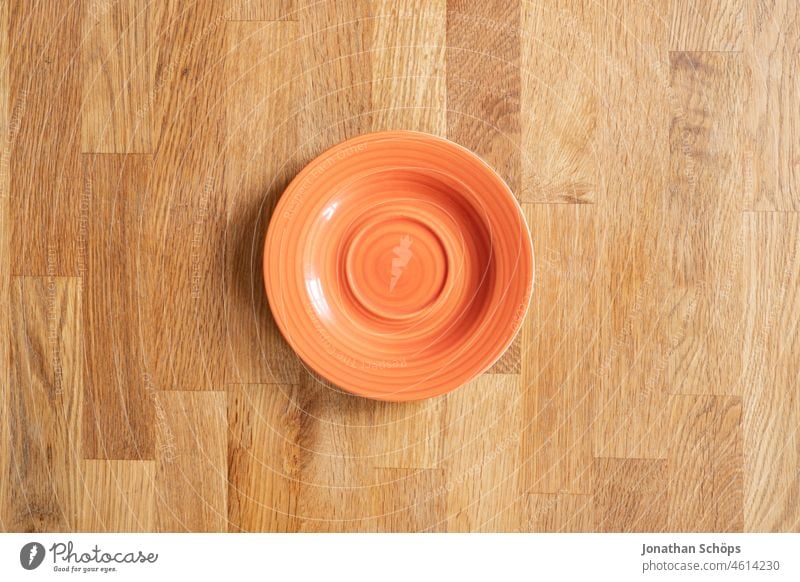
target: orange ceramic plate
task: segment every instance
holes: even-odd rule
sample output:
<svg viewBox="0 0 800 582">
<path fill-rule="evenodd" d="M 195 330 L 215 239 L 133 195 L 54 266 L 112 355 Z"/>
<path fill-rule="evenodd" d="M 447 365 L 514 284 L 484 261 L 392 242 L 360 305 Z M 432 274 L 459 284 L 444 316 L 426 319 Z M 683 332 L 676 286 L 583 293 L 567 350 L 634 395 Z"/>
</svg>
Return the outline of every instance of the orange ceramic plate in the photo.
<svg viewBox="0 0 800 582">
<path fill-rule="evenodd" d="M 476 155 L 453 143 L 421 132 L 391 131 L 364 135 L 339 144 L 316 158 L 291 182 L 275 209 L 266 238 L 264 260 L 265 283 L 272 313 L 285 338 L 307 365 L 338 386 L 364 397 L 397 401 L 418 400 L 446 393 L 487 370 L 503 353 L 517 333 L 530 300 L 533 278 L 533 256 L 530 235 L 519 205 L 502 179 Z"/>
</svg>

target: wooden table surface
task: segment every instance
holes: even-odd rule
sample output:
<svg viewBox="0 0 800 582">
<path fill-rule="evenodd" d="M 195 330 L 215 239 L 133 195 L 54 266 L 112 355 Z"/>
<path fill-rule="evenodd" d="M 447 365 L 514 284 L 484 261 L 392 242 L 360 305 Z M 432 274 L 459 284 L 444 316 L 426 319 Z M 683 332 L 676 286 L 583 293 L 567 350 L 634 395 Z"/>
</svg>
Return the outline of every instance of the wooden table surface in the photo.
<svg viewBox="0 0 800 582">
<path fill-rule="evenodd" d="M 800 527 L 800 13 L 797 0 L 342 0 L 338 1 L 4 0 L 0 4 L 0 306 L 0 529 L 15 531 L 497 531 L 797 531 Z M 307 371 L 276 331 L 261 286 L 261 245 L 271 210 L 287 182 L 315 155 L 347 137 L 391 127 L 441 134 L 479 153 L 510 183 L 530 223 L 536 255 L 536 288 L 524 329 L 506 355 L 486 374 L 443 398 L 400 406 L 342 394 Z"/>
</svg>

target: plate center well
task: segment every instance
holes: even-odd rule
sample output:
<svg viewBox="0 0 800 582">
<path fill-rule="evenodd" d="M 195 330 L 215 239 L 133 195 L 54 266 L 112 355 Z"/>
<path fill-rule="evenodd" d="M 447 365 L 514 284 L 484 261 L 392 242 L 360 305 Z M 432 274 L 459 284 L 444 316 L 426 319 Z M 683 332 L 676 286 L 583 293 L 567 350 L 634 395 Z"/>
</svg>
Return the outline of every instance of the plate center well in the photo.
<svg viewBox="0 0 800 582">
<path fill-rule="evenodd" d="M 352 239 L 347 251 L 346 261 L 348 285 L 357 301 L 369 311 L 378 316 L 389 319 L 405 319 L 419 314 L 433 305 L 442 293 L 448 274 L 448 263 L 447 254 L 441 239 L 432 228 L 416 218 L 383 215 L 364 223 Z"/>
</svg>

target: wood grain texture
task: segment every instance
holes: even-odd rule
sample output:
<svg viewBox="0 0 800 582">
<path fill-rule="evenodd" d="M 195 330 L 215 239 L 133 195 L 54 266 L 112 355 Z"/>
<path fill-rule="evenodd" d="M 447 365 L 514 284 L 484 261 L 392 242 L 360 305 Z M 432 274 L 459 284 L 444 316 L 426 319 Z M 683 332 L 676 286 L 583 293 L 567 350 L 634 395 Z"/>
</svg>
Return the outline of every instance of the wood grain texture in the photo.
<svg viewBox="0 0 800 582">
<path fill-rule="evenodd" d="M 694 2 L 690 0 L 672 0 L 670 16 L 670 49 L 677 51 L 741 51 L 745 34 L 745 17 L 748 0 L 710 0 L 703 2 Z"/>
<path fill-rule="evenodd" d="M 671 391 L 690 394 L 741 394 L 742 344 L 744 333 L 742 312 L 744 239 L 742 210 L 745 206 L 745 189 L 742 153 L 745 149 L 745 129 L 740 121 L 743 117 L 746 75 L 740 54 L 719 52 L 670 52 L 670 96 L 672 108 L 670 127 L 670 167 L 667 209 L 677 235 L 672 241 L 667 260 L 673 288 L 679 293 L 685 290 L 678 319 L 673 317 L 663 367 L 671 385 Z"/>
<path fill-rule="evenodd" d="M 601 360 L 598 368 L 597 419 L 594 425 L 594 450 L 598 457 L 666 458 L 668 442 L 656 436 L 665 433 L 669 379 L 657 372 L 668 352 L 671 319 L 681 316 L 676 311 L 680 298 L 669 292 L 674 285 L 663 265 L 674 241 L 678 242 L 675 222 L 666 212 L 668 158 L 664 151 L 668 144 L 669 92 L 667 1 L 632 4 L 616 0 L 609 2 L 598 32 L 599 80 L 604 103 L 599 142 L 601 151 L 600 177 L 603 193 L 598 201 L 602 209 L 603 234 L 598 248 L 598 268 L 605 280 L 600 341 Z"/>
<path fill-rule="evenodd" d="M 156 19 L 158 31 L 155 37 L 157 56 L 153 111 L 157 142 L 140 228 L 139 286 L 147 300 L 142 302 L 142 340 L 146 369 L 156 390 L 215 390 L 224 384 L 226 368 L 224 305 L 224 272 L 226 213 L 222 150 L 225 131 L 225 111 L 223 99 L 225 22 L 221 3 L 198 2 L 188 5 L 184 2 L 170 0 L 161 4 Z M 164 273 L 171 273 L 167 285 Z"/>
<path fill-rule="evenodd" d="M 602 15 L 596 2 L 586 1 L 562 0 L 548 3 L 522 2 L 521 53 L 521 142 L 522 181 L 519 196 L 523 202 L 548 203 L 589 203 L 595 200 L 599 181 L 598 121 L 601 105 L 598 72 L 597 24 Z M 567 28 L 572 33 L 563 34 Z"/>
<path fill-rule="evenodd" d="M 546 494 L 532 494 L 527 497 L 526 517 L 527 521 L 520 530 L 524 532 L 558 532 L 569 533 L 590 532 L 594 531 L 594 517 L 593 496 L 587 495 L 560 493 L 548 493 Z"/>
<path fill-rule="evenodd" d="M 484 375 L 445 397 L 447 431 L 444 441 L 442 467 L 448 476 L 446 512 L 447 516 L 447 531 L 513 531 L 518 529 L 524 501 L 519 485 L 521 411 L 523 403 L 519 375 Z"/>
<path fill-rule="evenodd" d="M 370 52 L 375 22 L 373 8 L 368 0 L 345 0 L 335 3 L 304 0 L 296 12 L 301 24 L 298 52 L 302 65 L 300 88 L 303 101 L 299 114 L 301 159 L 307 161 L 340 141 L 370 131 L 372 124 L 372 61 Z"/>
<path fill-rule="evenodd" d="M 417 532 L 444 532 L 446 524 L 446 496 L 441 493 L 446 490 L 447 482 L 444 471 L 437 469 L 377 469 L 376 474 L 377 486 L 373 489 L 370 502 L 370 510 L 376 521 L 375 531 L 400 533 L 412 531 Z"/>
<path fill-rule="evenodd" d="M 0 530 L 13 531 L 403 532 L 408 531 L 800 531 L 800 324 L 800 245 L 798 7 L 794 0 L 627 1 L 342 0 L 88 1 L 66 4 L 0 1 Z M 343 139 L 388 127 L 428 131 L 471 148 L 499 171 L 521 203 L 532 232 L 536 262 L 535 294 L 520 336 L 490 371 L 447 396 L 410 405 L 375 402 L 350 396 L 305 368 L 278 333 L 265 300 L 261 272 L 263 234 L 284 186 L 315 156 Z"/>
<path fill-rule="evenodd" d="M 8 482 L 4 503 L 7 529 L 11 531 L 71 531 L 76 528 L 80 509 L 81 416 L 83 396 L 82 361 L 81 295 L 79 281 L 74 278 L 49 278 L 15 277 L 12 281 L 8 308 L 12 316 L 11 323 L 10 381 L 5 397 L 9 426 L 9 448 L 3 451 L 8 458 L 3 479 Z"/>
<path fill-rule="evenodd" d="M 447 132 L 445 56 L 446 14 L 446 1 L 404 0 L 379 0 L 374 3 L 374 20 L 371 50 L 372 66 L 372 105 L 373 111 L 372 130 L 406 129 L 426 132 L 442 136 Z"/>
<path fill-rule="evenodd" d="M 87 532 L 155 532 L 155 461 L 89 460 L 82 463 L 82 499 L 79 525 L 77 530 Z"/>
<path fill-rule="evenodd" d="M 800 80 L 795 73 L 800 67 L 800 36 L 796 32 L 800 22 L 800 6 L 791 0 L 752 0 L 748 5 L 747 29 L 749 37 L 744 51 L 752 79 L 748 87 L 747 111 L 750 134 L 750 146 L 747 151 L 747 180 L 750 208 L 754 210 L 800 211 L 800 159 L 797 144 L 800 139 L 800 121 L 797 114 L 797 105 L 800 100 Z"/>
<path fill-rule="evenodd" d="M 187 532 L 223 531 L 227 529 L 227 423 L 225 394 L 221 392 L 201 391 L 172 392 L 161 391 L 156 402 L 156 426 L 157 448 L 155 473 L 157 502 L 156 507 L 156 530 L 163 532 Z"/>
<path fill-rule="evenodd" d="M 5 477 L 10 474 L 10 454 L 11 442 L 10 425 L 11 413 L 9 408 L 11 331 L 10 322 L 10 294 L 11 270 L 9 238 L 10 224 L 9 169 L 9 143 L 13 135 L 12 129 L 10 125 L 8 103 L 9 83 L 7 67 L 0 67 L 0 300 L 0 416 L 3 420 L 0 424 L 0 475 L 4 476 L 0 481 L 0 531 L 6 531 L 11 528 L 6 514 L 10 480 Z M 8 53 L 8 3 L 3 3 L 0 7 L 0 59 L 4 59 Z"/>
<path fill-rule="evenodd" d="M 297 5 L 301 0 L 225 0 L 225 17 L 232 21 L 260 21 L 293 20 L 297 19 Z"/>
<path fill-rule="evenodd" d="M 590 493 L 592 489 L 592 425 L 595 413 L 595 396 L 599 380 L 596 372 L 600 360 L 598 334 L 601 316 L 598 304 L 600 276 L 595 270 L 598 235 L 596 208 L 584 205 L 526 204 L 525 211 L 529 224 L 537 225 L 533 232 L 534 248 L 538 249 L 537 272 L 538 296 L 523 329 L 522 342 L 527 350 L 521 374 L 525 409 L 522 445 L 522 482 L 526 492 L 546 494 L 575 494 Z"/>
<path fill-rule="evenodd" d="M 607 532 L 658 532 L 667 531 L 667 461 L 648 459 L 597 458 L 594 463 L 594 485 L 593 496 L 594 518 L 594 531 Z"/>
<path fill-rule="evenodd" d="M 151 97 L 154 90 L 155 58 L 153 31 L 154 7 L 146 0 L 127 0 L 111 2 L 104 0 L 83 1 L 81 54 L 83 85 L 81 119 L 81 147 L 83 152 L 96 153 L 149 153 L 153 150 Z"/>
<path fill-rule="evenodd" d="M 301 168 L 296 155 L 299 136 L 297 121 L 299 62 L 297 58 L 299 26 L 297 22 L 230 22 L 226 26 L 225 84 L 227 88 L 226 109 L 225 173 L 226 219 L 225 317 L 231 373 L 226 375 L 226 381 L 234 383 L 297 383 L 301 362 L 284 340 L 271 316 L 264 289 L 263 268 L 263 237 L 272 209 L 291 178 Z"/>
<path fill-rule="evenodd" d="M 269 531 L 282 532 L 297 531 L 299 524 L 296 505 L 304 459 L 307 453 L 302 447 L 302 434 L 310 424 L 299 401 L 298 389 L 291 385 L 239 385 L 229 388 L 227 405 L 228 441 L 228 514 L 230 531 Z"/>
<path fill-rule="evenodd" d="M 736 532 L 743 529 L 742 436 L 741 432 L 742 404 L 741 398 L 724 396 L 674 396 L 671 405 L 671 424 L 674 435 L 668 461 L 669 490 L 668 531 L 680 531 Z"/>
<path fill-rule="evenodd" d="M 377 530 L 377 517 L 384 512 L 374 512 L 372 500 L 380 478 L 372 465 L 371 452 L 376 433 L 370 421 L 372 406 L 363 399 L 344 393 L 312 374 L 305 374 L 298 388 L 296 402 L 302 413 L 297 439 L 301 453 L 298 458 L 299 469 L 297 500 L 298 530 L 306 532 L 355 531 L 362 532 L 373 532 Z"/>
<path fill-rule="evenodd" d="M 154 459 L 154 450 L 152 392 L 154 388 L 148 373 L 143 351 L 141 309 L 142 297 L 137 276 L 140 264 L 137 243 L 152 162 L 151 155 L 86 155 L 83 160 L 84 186 L 81 198 L 82 227 L 80 241 L 86 359 L 93 364 L 85 367 L 84 454 L 87 459 Z"/>
<path fill-rule="evenodd" d="M 82 4 L 74 1 L 65 6 L 51 3 L 15 0 L 7 3 L 9 12 L 8 25 L 9 53 L 2 61 L 9 77 L 9 102 L 15 119 L 13 137 L 6 152 L 10 162 L 11 236 L 15 243 L 11 249 L 13 274 L 41 276 L 77 276 L 78 195 L 81 187 L 80 153 L 81 129 L 80 105 L 81 91 L 81 62 L 80 43 Z"/>
<path fill-rule="evenodd" d="M 745 227 L 748 241 L 746 259 L 748 340 L 744 348 L 746 356 L 745 387 L 743 398 L 744 479 L 744 528 L 749 531 L 797 531 L 800 526 L 800 455 L 800 437 L 797 428 L 800 423 L 800 360 L 797 356 L 800 343 L 800 292 L 800 218 L 798 214 L 758 213 L 747 215 Z"/>
</svg>

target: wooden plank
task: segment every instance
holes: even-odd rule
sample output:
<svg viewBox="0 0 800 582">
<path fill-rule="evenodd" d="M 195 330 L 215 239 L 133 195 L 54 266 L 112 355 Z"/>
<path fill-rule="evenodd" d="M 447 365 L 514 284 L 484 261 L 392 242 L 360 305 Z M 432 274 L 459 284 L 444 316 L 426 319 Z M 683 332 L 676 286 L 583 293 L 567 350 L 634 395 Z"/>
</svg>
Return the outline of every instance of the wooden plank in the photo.
<svg viewBox="0 0 800 582">
<path fill-rule="evenodd" d="M 371 51 L 372 69 L 372 103 L 373 111 L 372 130 L 402 129 L 422 131 L 442 136 L 446 134 L 446 86 L 445 61 L 446 0 L 414 0 L 410 2 L 401 0 L 375 0 L 373 4 L 375 13 Z"/>
<path fill-rule="evenodd" d="M 446 520 L 445 508 L 446 494 L 446 482 L 443 470 L 431 469 L 378 469 L 376 477 L 377 484 L 373 491 L 371 513 L 377 521 L 376 530 L 380 532 L 434 532 L 443 531 Z"/>
<path fill-rule="evenodd" d="M 519 494 L 520 438 L 523 396 L 518 375 L 484 375 L 445 397 L 446 414 L 445 419 L 446 432 L 443 444 L 442 468 L 445 472 L 447 494 L 446 499 L 447 531 L 515 531 L 519 529 L 525 498 Z"/>
<path fill-rule="evenodd" d="M 544 493 L 527 495 L 527 524 L 522 528 L 522 532 L 556 532 L 569 533 L 590 532 L 594 530 L 593 524 L 594 516 L 593 499 L 591 495 L 560 493 Z"/>
<path fill-rule="evenodd" d="M 77 274 L 77 235 L 79 226 L 80 156 L 79 110 L 80 106 L 80 32 L 81 3 L 73 2 L 65 6 L 47 3 L 16 0 L 9 3 L 9 38 L 16 40 L 8 58 L 10 94 L 9 102 L 14 109 L 15 131 L 7 153 L 10 164 L 11 236 L 15 243 L 11 249 L 12 272 L 18 275 L 55 276 L 73 276 Z"/>
<path fill-rule="evenodd" d="M 521 17 L 520 2 L 465 0 L 447 0 L 447 47 L 446 52 L 447 106 L 448 110 L 447 127 L 448 137 L 480 155 L 499 172 L 517 196 L 520 188 L 520 31 Z"/>
<path fill-rule="evenodd" d="M 745 48 L 745 55 L 751 80 L 746 112 L 750 128 L 750 147 L 747 158 L 746 179 L 749 198 L 749 209 L 763 211 L 777 210 L 800 211 L 800 167 L 798 163 L 797 144 L 800 139 L 800 123 L 797 112 L 797 104 L 800 100 L 800 79 L 796 73 L 800 66 L 800 36 L 795 33 L 800 23 L 800 6 L 795 0 L 754 0 L 748 3 L 748 42 Z"/>
<path fill-rule="evenodd" d="M 140 251 L 138 242 L 152 159 L 149 155 L 88 155 L 84 157 L 84 187 L 82 197 L 83 228 L 80 239 L 81 273 L 83 277 L 85 346 L 88 365 L 85 369 L 84 456 L 90 459 L 154 459 L 154 451 L 152 394 L 154 386 L 149 377 L 143 351 L 141 309 L 148 301 L 139 288 Z"/>
<path fill-rule="evenodd" d="M 297 405 L 302 412 L 301 429 L 297 435 L 297 442 L 302 453 L 296 461 L 300 468 L 297 514 L 300 532 L 377 532 L 378 522 L 373 503 L 380 476 L 371 465 L 370 440 L 375 435 L 369 418 L 374 403 L 363 398 L 347 394 L 310 374 L 305 374 L 297 393 Z"/>
<path fill-rule="evenodd" d="M 594 517 L 594 531 L 603 532 L 660 532 L 667 531 L 668 523 L 667 506 L 667 460 L 600 458 L 596 458 L 594 466 L 594 484 L 593 493 Z"/>
<path fill-rule="evenodd" d="M 302 364 L 283 338 L 270 312 L 264 287 L 262 256 L 264 240 L 269 218 L 279 197 L 299 168 L 296 152 L 298 144 L 298 125 L 296 119 L 299 65 L 297 57 L 299 24 L 295 22 L 231 22 L 226 25 L 226 114 L 225 181 L 227 211 L 226 246 L 226 325 L 231 366 L 225 380 L 234 383 L 297 383 Z"/>
<path fill-rule="evenodd" d="M 681 396 L 672 397 L 670 432 L 672 436 L 668 466 L 668 530 L 692 532 L 742 532 L 743 520 L 742 436 L 741 431 L 742 407 L 741 398 L 726 396 Z"/>
<path fill-rule="evenodd" d="M 800 525 L 800 436 L 797 429 L 800 424 L 800 362 L 797 357 L 800 347 L 800 215 L 793 213 L 759 213 L 746 215 L 747 249 L 746 257 L 747 297 L 744 309 L 748 335 L 743 348 L 745 359 L 743 404 L 744 462 L 744 527 L 746 531 L 796 531 Z"/>
<path fill-rule="evenodd" d="M 596 26 L 601 20 L 600 8 L 592 1 L 559 0 L 545 3 L 522 2 L 521 97 L 521 180 L 519 198 L 525 202 L 550 203 L 589 203 L 594 201 L 599 180 L 597 135 L 601 104 L 597 74 L 597 59 L 605 56 L 598 54 Z"/>
<path fill-rule="evenodd" d="M 228 487 L 228 514 L 230 531 L 253 532 L 291 532 L 299 529 L 297 506 L 303 460 L 308 452 L 301 447 L 302 435 L 313 421 L 302 408 L 297 386 L 288 385 L 251 385 L 230 386 L 227 405 L 229 482 Z"/>
<path fill-rule="evenodd" d="M 15 133 L 9 114 L 9 89 L 8 66 L 0 67 L 0 418 L 5 419 L 0 425 L 0 473 L 3 477 L 0 481 L 0 532 L 10 531 L 9 518 L 6 514 L 9 504 L 5 502 L 10 493 L 8 487 L 10 480 L 6 478 L 11 472 L 10 464 L 11 436 L 10 432 L 11 412 L 9 408 L 10 388 L 10 350 L 11 338 L 10 315 L 10 294 L 11 268 L 9 238 L 10 224 L 9 161 L 10 144 Z M 0 7 L 0 62 L 7 62 L 9 53 L 8 34 L 8 3 L 3 3 Z"/>
<path fill-rule="evenodd" d="M 685 288 L 691 296 L 683 321 L 673 322 L 662 366 L 672 392 L 694 394 L 741 394 L 741 346 L 743 334 L 741 311 L 744 244 L 741 210 L 744 206 L 743 168 L 745 129 L 743 119 L 745 79 L 741 55 L 734 53 L 707 53 L 671 52 L 670 57 L 670 98 L 673 109 L 670 126 L 670 178 L 666 210 L 671 234 L 665 265 L 674 287 Z"/>
<path fill-rule="evenodd" d="M 599 79 L 603 101 L 599 138 L 601 185 L 597 200 L 603 232 L 598 249 L 597 269 L 607 280 L 599 286 L 607 292 L 600 300 L 603 317 L 600 342 L 601 360 L 598 370 L 597 417 L 594 426 L 595 456 L 646 458 L 665 458 L 668 444 L 657 436 L 665 433 L 666 403 L 669 390 L 664 374 L 654 374 L 669 348 L 669 322 L 677 316 L 681 298 L 671 294 L 672 280 L 664 268 L 666 250 L 672 242 L 671 224 L 665 211 L 669 161 L 667 153 L 669 104 L 667 0 L 633 4 L 619 0 L 608 1 L 598 27 Z"/>
<path fill-rule="evenodd" d="M 151 532 L 155 530 L 155 461 L 90 460 L 83 462 L 82 501 L 80 519 L 76 530 L 86 532 Z"/>
<path fill-rule="evenodd" d="M 156 477 L 156 530 L 162 532 L 227 532 L 227 437 L 226 398 L 223 392 L 201 392 L 197 391 L 177 392 L 159 392 L 156 413 L 159 420 L 156 432 L 157 442 Z"/>
<path fill-rule="evenodd" d="M 12 279 L 9 309 L 11 316 L 10 382 L 6 398 L 10 436 L 9 458 L 3 480 L 7 481 L 6 497 L 0 501 L 6 503 L 6 530 L 21 532 L 48 531 L 69 531 L 75 527 L 80 508 L 79 485 L 82 395 L 81 298 L 79 281 L 74 278 L 38 278 L 16 277 Z"/>
<path fill-rule="evenodd" d="M 150 103 L 154 89 L 155 59 L 153 25 L 154 8 L 145 0 L 123 0 L 110 3 L 106 0 L 88 0 L 83 3 L 83 24 L 81 46 L 83 85 L 83 98 L 81 112 L 81 148 L 84 153 L 151 153 L 153 148 L 152 131 L 152 119 Z"/>
<path fill-rule="evenodd" d="M 396 403 L 382 402 L 371 403 L 370 412 L 370 433 L 367 437 L 369 464 L 377 467 L 403 469 L 433 469 L 439 467 L 442 444 L 442 436 L 445 430 L 444 421 L 444 402 L 440 397 L 423 401 L 405 403 L 399 407 Z"/>
<path fill-rule="evenodd" d="M 157 61 L 156 91 L 153 111 L 155 127 L 159 135 L 141 221 L 139 287 L 147 301 L 142 302 L 142 343 L 147 370 L 155 389 L 215 390 L 223 386 L 227 369 L 227 357 L 224 313 L 225 211 L 223 150 L 225 109 L 220 97 L 224 92 L 224 20 L 221 3 L 197 2 L 190 11 L 183 2 L 171 0 L 158 6 L 156 43 Z"/>
<path fill-rule="evenodd" d="M 535 295 L 523 331 L 523 343 L 526 347 L 522 370 L 522 384 L 524 392 L 524 416 L 521 479 L 523 490 L 530 493 L 590 493 L 592 485 L 592 422 L 595 417 L 594 396 L 598 382 L 597 371 L 600 359 L 598 331 L 601 320 L 598 299 L 601 295 L 599 287 L 605 279 L 595 270 L 599 234 L 596 209 L 590 206 L 525 204 L 525 213 L 533 232 L 534 248 L 538 250 Z"/>
<path fill-rule="evenodd" d="M 235 21 L 277 21 L 296 20 L 298 16 L 296 4 L 301 0 L 226 0 L 225 16 L 228 20 Z"/>
<path fill-rule="evenodd" d="M 746 0 L 708 0 L 701 2 L 694 2 L 690 0 L 672 0 L 670 16 L 670 49 L 674 51 L 741 51 L 744 43 L 745 30 Z"/>
<path fill-rule="evenodd" d="M 368 132 L 372 125 L 372 81 L 371 48 L 374 22 L 371 3 L 363 0 L 344 0 L 335 3 L 304 0 L 297 8 L 298 19 L 301 23 L 299 54 L 303 64 L 299 99 L 302 105 L 298 113 L 300 128 L 300 159 L 303 164 L 340 141 Z"/>
</svg>

